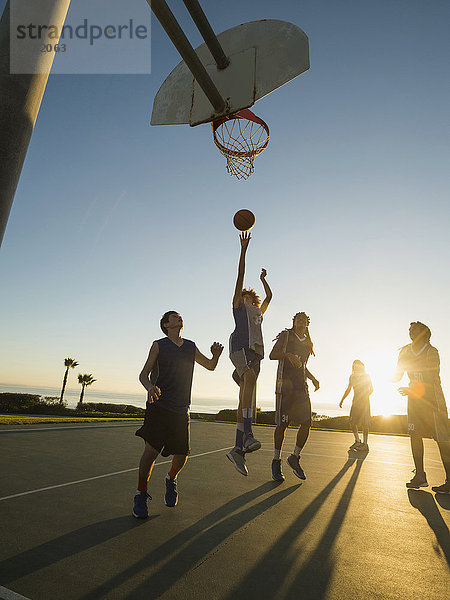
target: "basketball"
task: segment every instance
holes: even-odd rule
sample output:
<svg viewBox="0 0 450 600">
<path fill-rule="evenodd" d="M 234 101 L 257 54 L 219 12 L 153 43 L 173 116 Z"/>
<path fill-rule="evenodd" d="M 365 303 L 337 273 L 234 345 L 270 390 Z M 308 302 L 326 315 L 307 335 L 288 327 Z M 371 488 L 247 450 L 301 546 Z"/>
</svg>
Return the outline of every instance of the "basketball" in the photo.
<svg viewBox="0 0 450 600">
<path fill-rule="evenodd" d="M 246 209 L 242 209 L 235 213 L 233 219 L 233 223 L 236 228 L 241 231 L 248 231 L 254 226 L 255 222 L 255 216 L 250 210 Z"/>
</svg>

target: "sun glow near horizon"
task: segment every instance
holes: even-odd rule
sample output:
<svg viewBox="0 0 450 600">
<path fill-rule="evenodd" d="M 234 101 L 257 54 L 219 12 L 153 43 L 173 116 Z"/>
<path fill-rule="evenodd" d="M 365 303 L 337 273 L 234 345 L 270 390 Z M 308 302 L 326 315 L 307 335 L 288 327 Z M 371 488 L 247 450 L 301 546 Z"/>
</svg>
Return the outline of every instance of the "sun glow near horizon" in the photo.
<svg viewBox="0 0 450 600">
<path fill-rule="evenodd" d="M 406 414 L 406 400 L 401 397 L 397 390 L 401 383 L 392 381 L 394 374 L 397 357 L 397 352 L 388 352 L 384 349 L 368 351 L 363 360 L 367 372 L 371 378 L 374 390 L 371 396 L 371 415 L 378 415 L 389 416 L 395 414 Z"/>
</svg>

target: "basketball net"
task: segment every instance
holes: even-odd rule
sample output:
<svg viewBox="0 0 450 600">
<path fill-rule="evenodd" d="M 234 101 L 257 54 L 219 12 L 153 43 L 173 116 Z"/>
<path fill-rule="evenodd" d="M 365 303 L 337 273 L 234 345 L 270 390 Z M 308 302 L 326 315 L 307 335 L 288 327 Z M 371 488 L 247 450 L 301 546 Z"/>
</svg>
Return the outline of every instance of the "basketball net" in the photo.
<svg viewBox="0 0 450 600">
<path fill-rule="evenodd" d="M 265 122 L 248 109 L 244 109 L 235 113 L 212 122 L 213 138 L 216 145 L 221 153 L 227 160 L 227 171 L 238 179 L 247 179 L 254 172 L 254 159 L 267 147 L 269 140 L 269 128 Z"/>
</svg>

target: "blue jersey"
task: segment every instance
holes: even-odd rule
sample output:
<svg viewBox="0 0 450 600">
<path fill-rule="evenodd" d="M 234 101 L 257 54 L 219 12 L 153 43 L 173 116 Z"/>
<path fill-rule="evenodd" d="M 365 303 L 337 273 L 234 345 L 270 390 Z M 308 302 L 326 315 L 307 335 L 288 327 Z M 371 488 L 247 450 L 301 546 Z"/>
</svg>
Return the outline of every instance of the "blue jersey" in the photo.
<svg viewBox="0 0 450 600">
<path fill-rule="evenodd" d="M 237 308 L 233 308 L 233 315 L 235 322 L 235 328 L 230 337 L 230 354 L 245 348 L 250 349 L 262 357 L 264 356 L 264 351 L 261 322 L 262 324 L 262 314 L 260 308 L 248 303 L 244 302 Z"/>
<path fill-rule="evenodd" d="M 302 363 L 301 369 L 293 366 L 288 359 L 284 358 L 278 361 L 276 388 L 276 393 L 280 394 L 288 390 L 301 390 L 308 394 L 306 375 L 306 365 L 311 352 L 311 346 L 306 337 L 301 338 L 291 329 L 286 329 L 277 336 L 277 341 L 274 347 L 280 348 L 283 353 L 289 353 L 298 357 Z"/>
<path fill-rule="evenodd" d="M 180 413 L 187 413 L 191 402 L 191 391 L 196 349 L 195 343 L 187 339 L 183 339 L 183 344 L 179 346 L 173 342 L 167 337 L 155 341 L 158 345 L 159 351 L 157 361 L 152 371 L 151 378 L 152 383 L 160 388 L 161 392 L 160 396 L 155 402 L 155 404 L 173 412 Z"/>
</svg>

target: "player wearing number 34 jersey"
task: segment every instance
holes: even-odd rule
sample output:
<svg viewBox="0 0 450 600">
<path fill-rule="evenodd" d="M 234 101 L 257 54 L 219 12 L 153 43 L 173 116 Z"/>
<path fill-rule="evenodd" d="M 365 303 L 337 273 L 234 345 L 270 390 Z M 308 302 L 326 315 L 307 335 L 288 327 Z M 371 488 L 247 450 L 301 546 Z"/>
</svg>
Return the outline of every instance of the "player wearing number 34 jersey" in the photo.
<svg viewBox="0 0 450 600">
<path fill-rule="evenodd" d="M 286 430 L 290 422 L 300 424 L 293 453 L 288 457 L 287 462 L 296 476 L 302 479 L 306 478 L 305 474 L 299 463 L 300 453 L 308 438 L 311 425 L 311 406 L 308 389 L 307 378 L 311 379 L 316 391 L 319 387 L 319 383 L 306 367 L 309 356 L 314 353 L 308 327 L 310 321 L 308 316 L 303 312 L 296 314 L 293 318 L 293 327 L 280 333 L 270 355 L 270 360 L 279 360 L 278 364 L 276 388 L 276 408 L 275 417 L 276 427 L 274 433 L 274 457 L 272 463 L 272 478 L 276 481 L 284 481 L 284 476 L 281 470 L 281 452 Z"/>
</svg>

